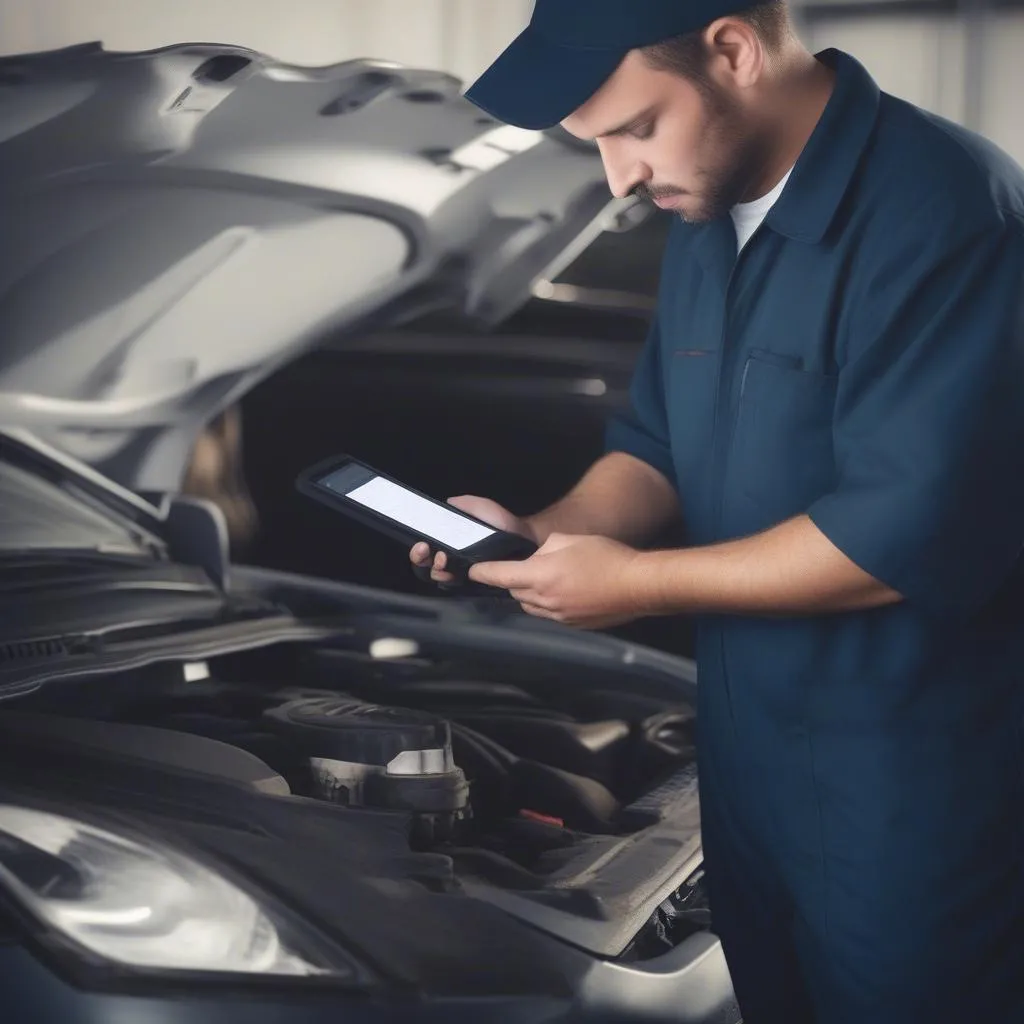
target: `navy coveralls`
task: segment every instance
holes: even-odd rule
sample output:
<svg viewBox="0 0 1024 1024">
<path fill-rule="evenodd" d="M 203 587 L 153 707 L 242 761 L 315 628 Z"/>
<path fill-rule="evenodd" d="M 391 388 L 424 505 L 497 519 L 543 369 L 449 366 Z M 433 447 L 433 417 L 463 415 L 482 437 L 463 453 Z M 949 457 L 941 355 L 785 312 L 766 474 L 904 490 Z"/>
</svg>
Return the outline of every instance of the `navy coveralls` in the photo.
<svg viewBox="0 0 1024 1024">
<path fill-rule="evenodd" d="M 661 471 L 678 489 L 688 544 L 699 545 L 750 535 L 803 513 L 859 566 L 906 597 L 900 604 L 863 612 L 798 617 L 705 616 L 698 621 L 699 749 L 704 845 L 713 916 L 727 955 L 747 1024 L 1018 1024 L 1024 1012 L 1024 171 L 986 141 L 882 92 L 852 57 L 828 50 L 818 56 L 838 72 L 833 96 L 776 205 L 740 255 L 729 216 L 703 225 L 673 224 L 665 256 L 657 312 L 634 378 L 630 411 L 609 424 L 608 448 L 633 454 Z"/>
</svg>

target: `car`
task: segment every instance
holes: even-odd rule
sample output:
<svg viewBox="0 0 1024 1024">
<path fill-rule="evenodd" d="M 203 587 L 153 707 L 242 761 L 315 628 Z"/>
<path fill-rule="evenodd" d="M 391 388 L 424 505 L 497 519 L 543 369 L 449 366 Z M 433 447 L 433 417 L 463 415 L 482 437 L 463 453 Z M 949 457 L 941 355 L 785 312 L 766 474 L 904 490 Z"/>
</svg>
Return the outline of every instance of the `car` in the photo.
<svg viewBox="0 0 1024 1024">
<path fill-rule="evenodd" d="M 353 446 L 368 461 L 439 497 L 470 493 L 489 495 L 520 514 L 536 511 L 567 492 L 603 450 L 607 416 L 623 407 L 653 304 L 668 215 L 646 202 L 619 215 L 613 229 L 601 231 L 566 267 L 536 281 L 524 305 L 490 327 L 434 313 L 388 328 L 329 338 L 257 385 L 215 430 L 223 445 L 204 444 L 204 450 L 235 470 L 207 489 L 237 521 L 238 548 L 248 560 L 291 571 L 324 572 L 403 592 L 422 593 L 424 589 L 384 543 L 356 528 L 339 528 L 336 516 L 312 514 L 290 483 L 309 461 Z M 648 619 L 610 631 L 614 634 L 690 658 L 694 653 L 690 623 L 680 619 Z M 244 444 L 232 450 L 227 439 L 241 440 L 244 426 Z M 251 499 L 240 503 L 243 484 Z M 258 517 L 259 530 L 246 527 Z"/>
<path fill-rule="evenodd" d="M 301 69 L 239 47 L 196 43 L 126 54 L 91 45 L 0 60 L 0 290 L 4 326 L 0 378 L 0 986 L 25 1021 L 104 1019 L 474 1022 L 639 1020 L 734 1024 L 740 1017 L 703 888 L 692 661 L 616 635 L 579 632 L 525 615 L 507 598 L 371 587 L 347 575 L 348 558 L 373 541 L 308 501 L 301 511 L 332 544 L 317 575 L 233 559 L 223 512 L 209 500 L 182 492 L 198 439 L 261 385 L 317 347 L 369 346 L 385 361 L 388 334 L 426 319 L 465 326 L 460 351 L 523 312 L 539 282 L 553 282 L 604 232 L 630 218 L 633 204 L 610 201 L 595 154 L 556 132 L 523 132 L 487 121 L 465 101 L 452 77 L 371 60 Z M 386 412 L 409 444 L 419 427 L 399 404 Z M 370 460 L 368 437 L 329 438 Z M 354 357 L 346 387 L 373 391 Z M 408 570 L 406 553 L 390 545 L 379 554 Z"/>
</svg>

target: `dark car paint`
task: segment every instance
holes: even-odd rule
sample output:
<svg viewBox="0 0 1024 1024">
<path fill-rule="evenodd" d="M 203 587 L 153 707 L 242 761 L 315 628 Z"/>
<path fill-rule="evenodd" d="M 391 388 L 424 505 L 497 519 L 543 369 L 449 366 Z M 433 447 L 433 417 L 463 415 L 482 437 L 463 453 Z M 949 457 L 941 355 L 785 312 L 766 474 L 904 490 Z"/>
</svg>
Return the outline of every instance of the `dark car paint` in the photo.
<svg viewBox="0 0 1024 1024">
<path fill-rule="evenodd" d="M 17 1015 L 7 1019 L 34 1024 L 66 1024 L 70 1022 L 154 1021 L 188 1020 L 197 1024 L 276 1024 L 282 1020 L 294 1024 L 482 1024 L 624 1024 L 637 1018 L 629 1011 L 630 1000 L 636 1000 L 636 1010 L 661 1006 L 658 1018 L 680 1024 L 742 1024 L 721 972 L 720 956 L 699 953 L 699 941 L 681 952 L 693 960 L 689 966 L 679 967 L 680 956 L 668 955 L 648 971 L 628 971 L 608 964 L 589 987 L 607 1009 L 585 1009 L 578 1000 L 539 997 L 519 998 L 383 999 L 293 985 L 255 984 L 248 978 L 187 992 L 168 985 L 126 993 L 82 991 L 23 947 L 6 944 L 0 932 L 0 978 L 4 978 L 7 1001 Z M 700 993 L 704 1001 L 699 1005 L 672 1000 L 673 988 L 685 986 L 687 993 Z"/>
<path fill-rule="evenodd" d="M 192 1018 L 226 1020 L 245 1013 L 245 1020 L 271 1020 L 286 1014 L 291 1019 L 318 1021 L 330 1014 L 340 1020 L 467 1021 L 605 1021 L 630 1019 L 630 1011 L 644 1012 L 644 1019 L 671 1019 L 680 1024 L 735 1024 L 737 1015 L 720 946 L 712 934 L 695 934 L 663 955 L 638 963 L 619 963 L 591 956 L 570 945 L 547 944 L 548 979 L 536 978 L 535 996 L 511 992 L 496 998 L 394 996 L 390 999 L 324 987 L 316 982 L 305 987 L 248 977 L 208 983 L 190 980 L 156 982 L 72 960 L 34 938 L 32 929 L 0 911 L 0 936 L 24 941 L 24 948 L 0 948 L 0 982 L 25 1021 L 139 1019 L 142 1015 L 171 1020 L 181 1010 Z M 678 663 L 654 652 L 606 649 L 568 633 L 523 621 L 522 625 L 551 654 L 561 650 L 566 658 L 606 661 L 613 655 L 631 655 L 630 666 L 645 686 L 679 687 Z M 295 605 L 303 593 L 307 600 L 351 599 L 353 588 L 238 567 L 236 584 Z M 422 607 L 422 602 L 380 594 L 381 603 Z M 453 624 L 461 640 L 467 640 L 466 628 Z M 479 627 L 479 642 L 487 642 L 486 628 Z"/>
</svg>

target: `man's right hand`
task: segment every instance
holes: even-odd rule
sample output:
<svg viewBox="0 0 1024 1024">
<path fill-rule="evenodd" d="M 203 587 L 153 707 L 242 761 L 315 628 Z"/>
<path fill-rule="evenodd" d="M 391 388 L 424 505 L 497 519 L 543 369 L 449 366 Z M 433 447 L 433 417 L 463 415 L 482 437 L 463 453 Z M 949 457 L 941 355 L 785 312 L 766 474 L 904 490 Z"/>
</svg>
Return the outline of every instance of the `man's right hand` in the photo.
<svg viewBox="0 0 1024 1024">
<path fill-rule="evenodd" d="M 529 523 L 524 519 L 516 516 L 497 503 L 489 499 L 471 495 L 464 495 L 447 499 L 450 505 L 475 517 L 500 530 L 521 535 L 537 543 L 537 539 Z M 424 541 L 414 545 L 410 552 L 410 559 L 413 565 L 421 570 L 430 567 L 430 579 L 439 584 L 452 584 L 456 578 L 446 570 L 446 555 L 442 552 L 436 553 L 431 566 L 431 549 Z"/>
</svg>

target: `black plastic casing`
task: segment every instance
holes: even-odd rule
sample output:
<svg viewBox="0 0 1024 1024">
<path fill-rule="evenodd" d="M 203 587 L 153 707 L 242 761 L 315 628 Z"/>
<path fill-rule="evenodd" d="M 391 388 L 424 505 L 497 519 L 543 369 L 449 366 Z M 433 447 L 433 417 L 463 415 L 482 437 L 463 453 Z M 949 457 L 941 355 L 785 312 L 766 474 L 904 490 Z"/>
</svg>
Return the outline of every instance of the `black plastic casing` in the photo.
<svg viewBox="0 0 1024 1024">
<path fill-rule="evenodd" d="M 440 748 L 451 750 L 450 724 L 443 719 L 422 711 L 369 704 L 343 696 L 322 698 L 301 698 L 265 711 L 263 717 L 285 733 L 294 737 L 306 756 L 333 759 L 383 768 L 403 751 Z"/>
<path fill-rule="evenodd" d="M 479 562 L 517 560 L 526 559 L 536 552 L 537 544 L 519 535 L 499 530 L 479 519 L 404 484 L 392 477 L 348 455 L 340 454 L 319 462 L 303 471 L 296 480 L 296 487 L 300 492 L 410 548 L 418 542 L 426 542 L 433 552 L 444 551 L 448 570 L 458 578 L 465 578 L 470 566 Z M 461 550 L 447 548 L 437 539 L 416 531 L 354 501 L 322 484 L 324 479 L 349 466 L 359 467 L 374 476 L 380 477 L 418 496 L 458 514 L 495 532 L 484 540 Z"/>
</svg>

